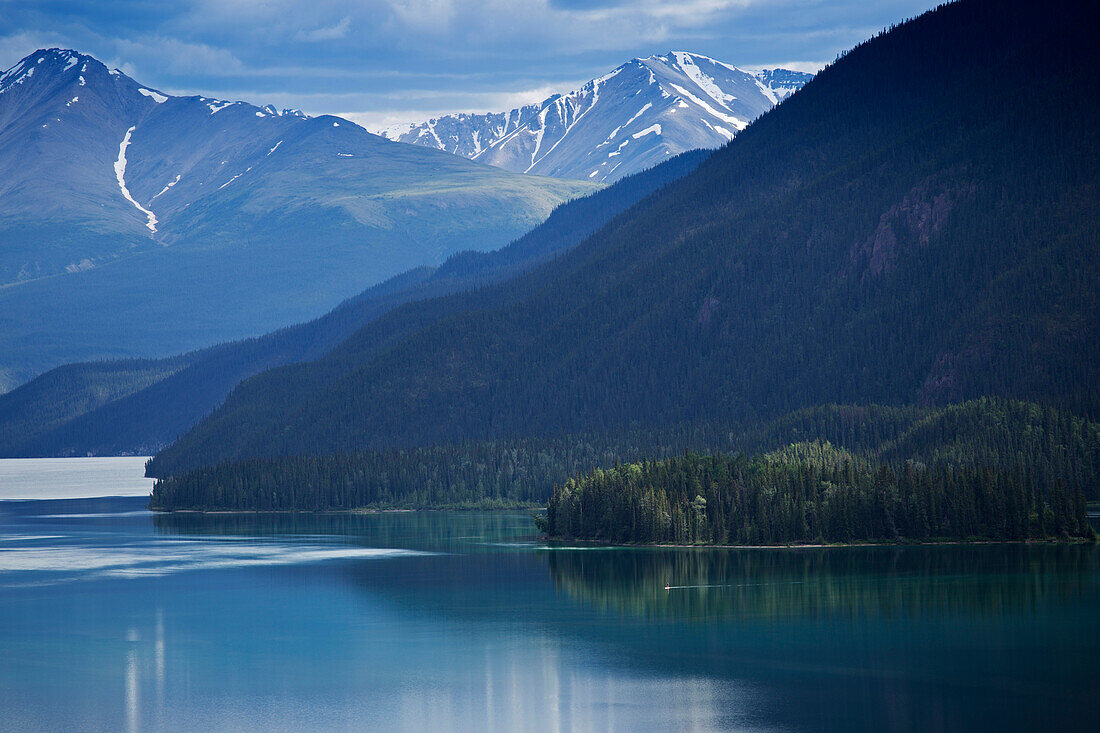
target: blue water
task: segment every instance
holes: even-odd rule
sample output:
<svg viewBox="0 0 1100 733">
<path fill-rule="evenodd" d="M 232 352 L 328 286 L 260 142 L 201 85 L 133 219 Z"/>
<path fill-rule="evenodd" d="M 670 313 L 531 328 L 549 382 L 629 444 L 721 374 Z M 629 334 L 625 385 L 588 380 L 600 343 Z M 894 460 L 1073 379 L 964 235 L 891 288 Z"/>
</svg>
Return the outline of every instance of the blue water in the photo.
<svg viewBox="0 0 1100 733">
<path fill-rule="evenodd" d="M 1100 673 L 1100 556 L 1092 546 L 1013 546 L 764 550 L 593 549 L 549 546 L 535 539 L 533 525 L 524 513 L 407 513 L 372 515 L 153 515 L 138 498 L 0 502 L 0 725 L 6 730 L 242 730 L 365 729 L 391 731 L 645 730 L 1095 730 Z"/>
</svg>

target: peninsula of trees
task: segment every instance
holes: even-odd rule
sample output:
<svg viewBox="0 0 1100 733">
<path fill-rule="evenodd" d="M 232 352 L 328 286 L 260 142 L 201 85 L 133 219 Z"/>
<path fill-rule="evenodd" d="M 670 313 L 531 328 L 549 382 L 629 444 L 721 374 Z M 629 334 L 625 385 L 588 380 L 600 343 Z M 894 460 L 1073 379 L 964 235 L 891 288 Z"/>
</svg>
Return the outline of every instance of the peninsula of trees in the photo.
<svg viewBox="0 0 1100 733">
<path fill-rule="evenodd" d="M 958 540 L 1019 541 L 1057 539 L 1094 539 L 1095 535 L 1087 520 L 1085 496 L 1079 486 L 1071 490 L 1062 479 L 1043 492 L 1026 471 L 1000 471 L 977 465 L 930 468 L 913 460 L 896 467 L 874 464 L 824 442 L 797 443 L 754 459 L 739 455 L 688 453 L 677 458 L 618 465 L 569 480 L 554 490 L 542 525 L 550 537 L 618 543 L 759 545 Z"/>
</svg>

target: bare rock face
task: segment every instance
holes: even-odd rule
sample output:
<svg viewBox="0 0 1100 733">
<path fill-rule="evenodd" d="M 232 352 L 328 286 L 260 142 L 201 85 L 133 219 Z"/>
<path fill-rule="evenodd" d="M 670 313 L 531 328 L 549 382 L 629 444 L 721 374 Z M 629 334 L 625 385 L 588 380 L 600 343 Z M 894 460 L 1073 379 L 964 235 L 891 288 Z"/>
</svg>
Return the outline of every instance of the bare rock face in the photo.
<svg viewBox="0 0 1100 733">
<path fill-rule="evenodd" d="M 974 187 L 960 172 L 953 172 L 949 175 L 939 175 L 928 178 L 909 191 L 902 200 L 883 213 L 875 230 L 867 239 L 854 245 L 850 254 L 850 261 L 855 265 L 865 266 L 871 275 L 879 275 L 888 270 L 903 250 L 907 248 L 927 246 L 947 221 L 951 212 L 957 203 L 973 195 Z"/>
</svg>

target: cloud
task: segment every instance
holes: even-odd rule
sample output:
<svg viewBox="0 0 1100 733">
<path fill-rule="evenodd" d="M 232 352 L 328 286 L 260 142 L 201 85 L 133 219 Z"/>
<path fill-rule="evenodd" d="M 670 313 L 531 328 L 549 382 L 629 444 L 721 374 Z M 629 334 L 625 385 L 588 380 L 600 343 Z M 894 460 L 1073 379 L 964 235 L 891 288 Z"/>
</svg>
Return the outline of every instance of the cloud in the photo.
<svg viewBox="0 0 1100 733">
<path fill-rule="evenodd" d="M 397 25 L 412 31 L 438 33 L 448 30 L 458 13 L 466 3 L 461 0 L 392 0 L 389 4 L 393 19 Z M 494 4 L 487 1 L 486 5 Z"/>
<path fill-rule="evenodd" d="M 147 0 L 113 0 L 109 3 L 0 1 L 0 63 L 9 66 L 42 45 L 72 47 L 95 56 L 156 88 L 298 107 L 311 114 L 347 112 L 352 118 L 370 120 L 419 120 L 446 112 L 503 110 L 574 87 L 632 58 L 679 49 L 694 51 L 740 66 L 813 69 L 887 25 L 933 7 L 938 0 L 677 0 L 174 0 L 170 3 L 151 3 Z"/>
<path fill-rule="evenodd" d="M 538 103 L 556 93 L 563 93 L 580 87 L 586 80 L 570 80 L 517 90 L 470 93 L 443 92 L 428 90 L 415 90 L 401 94 L 372 96 L 369 100 L 372 108 L 367 111 L 334 113 L 374 132 L 411 123 L 417 123 L 449 114 L 468 113 L 502 112 L 529 104 Z"/>
<path fill-rule="evenodd" d="M 36 50 L 48 47 L 65 47 L 69 45 L 65 37 L 55 33 L 32 31 L 25 31 L 6 36 L 0 36 L 0 71 L 8 69 Z"/>
<path fill-rule="evenodd" d="M 339 22 L 331 26 L 317 28 L 309 32 L 299 31 L 296 35 L 296 40 L 310 42 L 333 40 L 347 36 L 351 26 L 351 16 L 344 16 Z"/>
<path fill-rule="evenodd" d="M 784 61 L 769 63 L 763 63 L 739 67 L 747 71 L 756 72 L 765 69 L 774 69 L 779 68 L 802 72 L 815 74 L 820 71 L 826 66 L 828 62 L 822 61 L 789 61 Z"/>
<path fill-rule="evenodd" d="M 260 45 L 276 45 L 289 41 L 366 41 L 376 48 L 408 49 L 434 42 L 434 51 L 450 55 L 520 53 L 555 48 L 560 53 L 606 50 L 668 39 L 680 31 L 706 29 L 761 0 L 601 0 L 597 2 L 562 2 L 554 0 L 367 0 L 349 5 L 346 0 L 183 0 L 183 10 L 173 23 L 181 30 L 210 37 L 247 37 Z M 348 30 L 354 25 L 357 37 L 350 40 Z"/>
<path fill-rule="evenodd" d="M 248 68 L 230 51 L 201 43 L 186 42 L 175 38 L 158 35 L 152 35 L 133 39 L 118 39 L 114 41 L 115 57 L 107 64 L 117 66 L 129 75 L 167 74 L 174 76 L 235 76 L 249 73 Z"/>
</svg>

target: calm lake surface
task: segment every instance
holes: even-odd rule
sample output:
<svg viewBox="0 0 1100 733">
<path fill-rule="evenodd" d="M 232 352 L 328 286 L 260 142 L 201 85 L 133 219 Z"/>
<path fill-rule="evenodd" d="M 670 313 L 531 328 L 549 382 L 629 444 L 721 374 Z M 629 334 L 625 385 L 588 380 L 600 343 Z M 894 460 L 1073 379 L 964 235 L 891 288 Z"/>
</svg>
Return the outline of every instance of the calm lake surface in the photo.
<svg viewBox="0 0 1100 733">
<path fill-rule="evenodd" d="M 849 730 L 1096 730 L 1100 684 L 1100 551 L 1090 546 L 1011 546 L 765 550 L 589 549 L 549 546 L 535 538 L 533 525 L 523 513 L 407 513 L 372 515 L 155 515 L 143 510 L 144 498 L 0 501 L 0 727 L 6 730 L 277 730 L 332 729 L 504 731 Z M 0 496 L 23 496 L 10 479 L 0 483 Z"/>
</svg>

